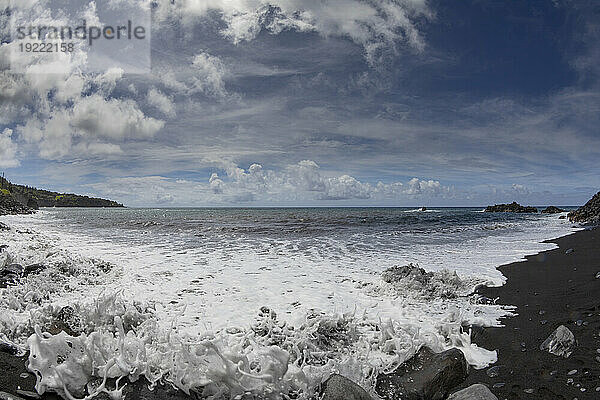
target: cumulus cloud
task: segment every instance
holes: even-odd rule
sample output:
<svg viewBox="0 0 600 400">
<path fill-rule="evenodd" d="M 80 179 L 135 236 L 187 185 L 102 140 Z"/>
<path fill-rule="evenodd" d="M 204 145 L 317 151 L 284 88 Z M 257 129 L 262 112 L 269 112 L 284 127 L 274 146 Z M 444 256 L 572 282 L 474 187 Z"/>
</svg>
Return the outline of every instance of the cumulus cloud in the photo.
<svg viewBox="0 0 600 400">
<path fill-rule="evenodd" d="M 205 52 L 203 52 L 196 55 L 193 60 L 192 65 L 195 72 L 195 75 L 193 79 L 193 88 L 206 94 L 218 97 L 224 97 L 228 94 L 225 87 L 224 78 L 226 73 L 226 69 L 223 63 L 220 59 Z"/>
<path fill-rule="evenodd" d="M 171 117 L 175 116 L 175 106 L 172 100 L 157 89 L 153 88 L 148 91 L 147 98 L 148 103 L 160 111 L 166 116 Z"/>
<path fill-rule="evenodd" d="M 261 204 L 295 204 L 299 205 L 318 204 L 333 204 L 340 201 L 367 201 L 371 204 L 382 204 L 387 200 L 397 202 L 425 201 L 452 195 L 454 189 L 442 185 L 437 181 L 413 179 L 405 183 L 399 182 L 388 184 L 380 182 L 374 185 L 367 182 L 363 182 L 347 174 L 331 175 L 322 173 L 318 164 L 310 160 L 304 160 L 280 170 L 267 169 L 256 163 L 245 169 L 231 162 L 221 162 L 219 168 L 222 173 L 213 172 L 207 180 L 198 182 L 157 176 L 110 178 L 105 182 L 89 185 L 98 195 L 116 199 L 130 205 L 171 205 L 190 206 L 228 204 L 235 205 L 256 203 Z"/>
<path fill-rule="evenodd" d="M 16 157 L 17 147 L 16 143 L 13 142 L 12 138 L 13 130 L 6 128 L 0 135 L 0 167 L 9 168 L 21 165 Z"/>
<path fill-rule="evenodd" d="M 332 201 L 343 200 L 362 200 L 371 199 L 376 200 L 446 196 L 451 194 L 452 189 L 443 185 L 438 181 L 414 178 L 406 183 L 396 182 L 388 184 L 379 182 L 375 185 L 361 181 L 347 174 L 330 176 L 321 173 L 319 165 L 311 160 L 303 160 L 296 164 L 289 165 L 281 171 L 269 170 L 264 169 L 260 164 L 252 164 L 246 171 L 233 164 L 223 166 L 226 176 L 222 179 L 214 172 L 209 180 L 213 193 L 228 196 L 244 194 L 252 194 L 252 199 L 283 200 L 328 200 Z"/>
<path fill-rule="evenodd" d="M 73 108 L 72 117 L 70 123 L 77 134 L 83 135 L 87 134 L 92 136 L 110 138 L 121 140 L 129 138 L 148 138 L 153 136 L 156 132 L 162 128 L 164 122 L 145 116 L 134 101 L 130 100 L 105 99 L 98 95 L 93 95 L 82 98 Z"/>
<path fill-rule="evenodd" d="M 121 68 L 109 68 L 104 73 L 90 74 L 81 73 L 87 60 L 85 51 L 78 47 L 72 52 L 55 52 L 43 57 L 32 57 L 14 50 L 15 42 L 0 44 L 0 123 L 15 127 L 14 131 L 24 142 L 38 146 L 40 157 L 47 159 L 60 159 L 70 156 L 82 157 L 122 153 L 120 144 L 128 140 L 144 140 L 153 137 L 164 125 L 163 121 L 147 116 L 141 111 L 135 98 L 116 98 L 112 93 L 125 76 Z M 11 17 L 20 20 L 39 23 L 46 26 L 63 26 L 67 24 L 66 17 L 57 12 L 55 17 L 36 0 L 32 0 L 13 9 Z M 156 96 L 153 100 L 161 111 L 169 113 L 168 105 L 163 99 Z M 91 3 L 84 11 L 89 22 L 96 17 L 95 5 Z M 11 68 L 18 68 L 19 74 L 13 74 Z"/>
</svg>

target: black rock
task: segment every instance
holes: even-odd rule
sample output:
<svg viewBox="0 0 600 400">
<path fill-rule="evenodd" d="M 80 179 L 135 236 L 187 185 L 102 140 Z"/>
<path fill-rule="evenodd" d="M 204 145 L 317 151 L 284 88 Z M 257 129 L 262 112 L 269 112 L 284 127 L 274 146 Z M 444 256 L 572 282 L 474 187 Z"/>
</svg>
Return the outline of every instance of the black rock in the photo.
<svg viewBox="0 0 600 400">
<path fill-rule="evenodd" d="M 21 265 L 17 264 L 9 264 L 0 270 L 0 287 L 5 288 L 10 284 L 14 283 L 23 276 L 24 269 Z"/>
<path fill-rule="evenodd" d="M 349 379 L 337 374 L 334 374 L 327 379 L 323 384 L 321 390 L 321 400 L 372 400 L 371 396 L 361 387 L 357 384 Z"/>
<path fill-rule="evenodd" d="M 80 319 L 73 308 L 69 306 L 66 306 L 61 308 L 57 315 L 53 319 L 51 324 L 48 329 L 48 332 L 55 335 L 63 331 L 71 336 L 79 336 L 82 332 L 82 324 Z"/>
<path fill-rule="evenodd" d="M 427 272 L 423 269 L 411 263 L 405 266 L 394 266 L 385 270 L 382 274 L 382 279 L 387 283 L 393 283 L 398 282 L 406 278 L 410 278 L 416 281 L 424 284 L 428 282 L 433 277 L 433 273 Z"/>
<path fill-rule="evenodd" d="M 0 193 L 0 215 L 30 214 L 34 212 L 33 210 L 25 205 L 16 200 L 13 196 L 2 193 Z"/>
<path fill-rule="evenodd" d="M 515 202 L 508 204 L 499 204 L 492 206 L 486 207 L 485 212 L 503 212 L 524 213 L 536 213 L 538 212 L 537 208 L 529 206 L 523 206 Z"/>
<path fill-rule="evenodd" d="M 570 212 L 568 215 L 569 220 L 572 222 L 593 223 L 600 223 L 600 192 L 599 192 L 591 198 L 586 204 L 575 211 Z"/>
<path fill-rule="evenodd" d="M 498 400 L 498 398 L 490 391 L 488 387 L 482 384 L 474 384 L 462 390 L 458 391 L 449 396 L 447 400 Z"/>
<path fill-rule="evenodd" d="M 423 346 L 414 357 L 408 360 L 391 373 L 378 375 L 375 389 L 378 395 L 387 400 L 440 400 L 445 399 L 452 390 L 466 379 L 468 374 L 468 365 L 463 353 L 458 349 L 454 348 L 441 353 L 435 353 Z"/>
<path fill-rule="evenodd" d="M 24 267 L 19 264 L 10 264 L 0 270 L 0 287 L 4 288 L 9 284 L 17 282 L 18 280 L 28 276 L 28 275 L 39 272 L 45 268 L 45 266 L 41 264 L 34 264 Z"/>
<path fill-rule="evenodd" d="M 9 226 L 4 224 L 0 222 L 0 231 L 6 231 L 10 230 L 10 227 Z M 1 212 L 0 215 L 2 215 Z"/>
<path fill-rule="evenodd" d="M 12 355 L 18 355 L 20 352 L 18 348 L 18 347 L 11 343 L 6 342 L 1 339 L 0 340 L 0 352 L 6 353 Z"/>
<path fill-rule="evenodd" d="M 563 216 L 559 216 L 559 219 L 566 219 L 566 216 L 562 215 Z"/>
<path fill-rule="evenodd" d="M 545 209 L 541 211 L 541 213 L 552 214 L 561 213 L 566 211 L 564 210 L 554 206 L 550 206 Z"/>
<path fill-rule="evenodd" d="M 0 245 L 0 253 L 2 253 L 7 247 L 8 249 L 8 245 L 4 244 L 2 245 Z"/>
<path fill-rule="evenodd" d="M 41 270 L 45 269 L 45 266 L 42 264 L 32 264 L 24 267 L 23 271 L 23 275 L 26 276 L 30 274 L 36 273 L 41 271 Z"/>
</svg>

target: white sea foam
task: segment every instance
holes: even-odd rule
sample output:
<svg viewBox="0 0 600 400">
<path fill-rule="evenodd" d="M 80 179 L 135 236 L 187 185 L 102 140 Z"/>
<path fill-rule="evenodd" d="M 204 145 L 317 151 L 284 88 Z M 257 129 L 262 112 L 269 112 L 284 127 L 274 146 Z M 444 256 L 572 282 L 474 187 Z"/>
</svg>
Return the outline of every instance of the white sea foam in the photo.
<svg viewBox="0 0 600 400">
<path fill-rule="evenodd" d="M 43 263 L 46 269 L 3 291 L 0 301 L 0 330 L 8 339 L 31 350 L 30 368 L 38 372 L 38 392 L 57 391 L 64 396 L 84 396 L 84 389 L 89 383 L 88 394 L 106 390 L 118 397 L 120 389 L 98 386 L 97 378 L 122 376 L 134 381 L 142 375 L 151 382 L 166 381 L 185 391 L 202 389 L 204 396 L 236 395 L 249 391 L 277 399 L 281 393 L 295 393 L 307 399 L 314 395 L 314 387 L 331 372 L 339 371 L 369 389 L 377 372 L 394 368 L 425 344 L 437 352 L 454 346 L 462 349 L 471 365 L 481 368 L 495 361 L 495 353 L 473 345 L 465 325 L 499 326 L 501 317 L 510 313 L 510 308 L 474 303 L 467 295 L 477 283 L 501 284 L 503 278 L 494 267 L 552 247 L 539 241 L 570 232 L 571 226 L 554 218 L 540 218 L 519 229 L 500 227 L 512 234 L 495 235 L 448 246 L 417 242 L 409 248 L 391 249 L 389 233 L 379 233 L 363 251 L 330 238 L 320 248 L 283 238 L 250 244 L 211 240 L 201 247 L 177 250 L 177 234 L 173 234 L 166 240 L 149 233 L 147 243 L 131 242 L 119 243 L 93 232 L 77 231 L 54 223 L 51 210 L 33 216 L 3 217 L 3 221 L 17 228 L 0 234 L 0 240 L 9 245 L 3 262 Z M 426 288 L 416 282 L 386 283 L 379 278 L 382 271 L 393 264 L 400 265 L 415 262 L 436 273 Z M 43 333 L 69 324 L 73 335 Z M 61 312 L 66 305 L 70 314 L 67 322 Z"/>
</svg>

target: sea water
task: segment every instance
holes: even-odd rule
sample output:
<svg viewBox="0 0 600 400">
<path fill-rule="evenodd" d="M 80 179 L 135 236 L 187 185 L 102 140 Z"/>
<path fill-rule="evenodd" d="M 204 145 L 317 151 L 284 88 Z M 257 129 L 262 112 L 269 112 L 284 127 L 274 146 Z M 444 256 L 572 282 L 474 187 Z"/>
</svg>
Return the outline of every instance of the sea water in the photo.
<svg viewBox="0 0 600 400">
<path fill-rule="evenodd" d="M 119 387 L 98 386 L 104 376 L 135 380 L 142 375 L 152 382 L 168 382 L 185 391 L 198 390 L 206 397 L 220 398 L 252 393 L 269 398 L 311 398 L 315 386 L 333 372 L 342 372 L 370 390 L 377 372 L 389 370 L 414 354 L 422 344 L 439 351 L 459 346 L 472 366 L 480 369 L 495 361 L 496 353 L 470 343 L 468 325 L 499 326 L 512 307 L 483 303 L 471 295 L 476 284 L 501 285 L 505 280 L 496 267 L 556 246 L 542 242 L 576 230 L 569 222 L 554 215 L 498 213 L 485 213 L 479 208 L 443 208 L 427 210 L 400 208 L 345 208 L 223 209 L 44 209 L 32 216 L 5 216 L 0 219 L 14 228 L 9 232 L 0 232 L 0 242 L 9 245 L 0 263 L 43 264 L 46 270 L 4 290 L 0 303 L 0 334 L 38 356 L 30 362 L 30 369 L 38 371 L 38 391 L 54 390 L 65 396 L 89 393 L 108 391 L 118 397 Z M 411 263 L 435 274 L 427 283 L 411 280 L 386 283 L 380 277 L 386 269 Z M 46 333 L 59 322 L 74 325 L 71 335 Z"/>
</svg>

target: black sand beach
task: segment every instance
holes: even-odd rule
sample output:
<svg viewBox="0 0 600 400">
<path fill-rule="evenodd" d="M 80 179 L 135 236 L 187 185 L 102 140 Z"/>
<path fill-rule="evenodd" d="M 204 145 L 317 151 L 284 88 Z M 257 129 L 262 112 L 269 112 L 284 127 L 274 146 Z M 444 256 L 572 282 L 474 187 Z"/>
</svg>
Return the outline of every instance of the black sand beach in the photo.
<svg viewBox="0 0 600 400">
<path fill-rule="evenodd" d="M 600 352 L 600 279 L 595 276 L 600 270 L 600 230 L 580 232 L 550 241 L 561 246 L 557 249 L 526 257 L 527 261 L 505 265 L 499 268 L 508 279 L 504 286 L 495 288 L 485 288 L 479 291 L 485 296 L 498 299 L 498 303 L 516 305 L 518 313 L 516 317 L 505 319 L 503 328 L 473 328 L 473 341 L 486 348 L 498 350 L 498 376 L 489 377 L 489 369 L 479 370 L 471 369 L 469 377 L 458 389 L 477 383 L 485 383 L 501 399 L 600 399 Z M 32 391 L 36 379 L 31 375 L 24 379 L 26 359 L 12 356 L 0 352 L 0 391 L 16 394 L 18 389 Z M 566 325 L 575 335 L 578 345 L 568 360 L 539 350 L 540 344 L 560 325 Z M 142 383 L 127 386 L 124 392 L 128 398 L 164 399 L 169 398 L 186 398 L 185 394 L 163 387 L 151 392 Z M 54 395 L 44 395 L 45 399 L 55 399 Z"/>
<path fill-rule="evenodd" d="M 600 230 L 578 232 L 549 242 L 556 243 L 561 248 L 527 257 L 528 261 L 510 264 L 498 268 L 509 279 L 504 286 L 496 288 L 485 288 L 481 293 L 492 298 L 498 297 L 501 304 L 511 304 L 517 307 L 518 316 L 506 319 L 504 328 L 477 329 L 473 335 L 474 342 L 488 349 L 497 349 L 499 361 L 494 365 L 501 366 L 499 377 L 488 377 L 488 370 L 472 371 L 463 387 L 476 383 L 485 383 L 499 399 L 600 399 L 600 393 L 600 310 L 600 278 L 595 277 L 600 271 Z M 539 350 L 540 345 L 559 325 L 564 325 L 572 331 L 579 344 L 571 356 L 566 359 Z"/>
</svg>

